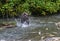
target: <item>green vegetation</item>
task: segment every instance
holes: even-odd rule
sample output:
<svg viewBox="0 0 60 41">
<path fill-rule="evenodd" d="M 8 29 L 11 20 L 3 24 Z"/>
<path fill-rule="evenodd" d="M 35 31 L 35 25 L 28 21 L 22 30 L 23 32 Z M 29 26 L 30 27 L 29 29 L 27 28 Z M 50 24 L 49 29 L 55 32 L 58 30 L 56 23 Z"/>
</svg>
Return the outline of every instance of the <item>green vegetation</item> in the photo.
<svg viewBox="0 0 60 41">
<path fill-rule="evenodd" d="M 60 11 L 60 0 L 0 0 L 0 17 L 12 17 L 17 16 L 24 12 L 27 12 L 29 14 L 34 14 L 37 15 L 35 14 L 39 15 L 43 15 L 52 14 Z"/>
</svg>

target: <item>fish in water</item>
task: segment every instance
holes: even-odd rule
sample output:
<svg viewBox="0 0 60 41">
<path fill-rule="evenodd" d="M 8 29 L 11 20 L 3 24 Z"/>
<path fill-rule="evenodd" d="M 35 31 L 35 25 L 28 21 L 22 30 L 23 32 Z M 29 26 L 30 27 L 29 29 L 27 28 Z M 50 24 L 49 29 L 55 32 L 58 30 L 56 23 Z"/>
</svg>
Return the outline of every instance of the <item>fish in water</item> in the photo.
<svg viewBox="0 0 60 41">
<path fill-rule="evenodd" d="M 29 17 L 27 13 L 25 11 L 21 16 L 21 23 L 23 27 L 25 27 L 29 25 Z"/>
</svg>

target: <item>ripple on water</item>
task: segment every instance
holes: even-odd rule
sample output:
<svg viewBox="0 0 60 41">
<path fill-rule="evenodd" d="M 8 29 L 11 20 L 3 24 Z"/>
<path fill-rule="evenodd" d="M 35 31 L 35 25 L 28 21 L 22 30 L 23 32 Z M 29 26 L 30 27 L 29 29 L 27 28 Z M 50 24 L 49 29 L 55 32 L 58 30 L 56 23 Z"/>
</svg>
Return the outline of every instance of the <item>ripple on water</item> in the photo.
<svg viewBox="0 0 60 41">
<path fill-rule="evenodd" d="M 5 39 L 7 41 L 12 41 L 16 39 L 22 39 L 28 35 L 27 32 L 28 32 L 33 29 L 40 27 L 50 27 L 51 28 L 56 27 L 53 22 L 55 22 L 55 20 L 58 22 L 59 20 L 58 18 L 57 20 L 55 19 L 53 18 L 54 19 L 48 18 L 37 18 L 39 19 L 35 18 L 31 18 L 33 19 L 31 20 L 30 21 L 29 27 L 25 27 L 25 28 L 20 27 L 20 23 L 19 21 L 17 25 L 19 25 L 19 27 L 6 29 L 5 30 L 0 32 L 0 41 L 2 38 L 2 41 Z M 49 22 L 50 20 L 50 24 Z M 47 19 L 48 19 L 48 20 L 47 21 Z M 44 23 L 45 22 L 47 23 Z M 40 33 L 39 32 L 39 34 L 40 34 Z M 28 37 L 27 36 L 27 38 L 28 38 Z"/>
</svg>

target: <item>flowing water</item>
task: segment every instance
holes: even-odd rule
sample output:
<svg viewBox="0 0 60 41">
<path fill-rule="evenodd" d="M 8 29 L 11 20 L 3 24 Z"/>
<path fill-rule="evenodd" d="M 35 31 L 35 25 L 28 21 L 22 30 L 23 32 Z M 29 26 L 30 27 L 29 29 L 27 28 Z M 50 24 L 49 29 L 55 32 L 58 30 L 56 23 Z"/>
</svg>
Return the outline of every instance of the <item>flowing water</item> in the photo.
<svg viewBox="0 0 60 41">
<path fill-rule="evenodd" d="M 30 22 L 28 27 L 21 27 L 21 25 L 20 21 L 17 21 L 17 27 L 9 28 L 4 29 L 0 31 L 0 40 L 3 41 L 38 41 L 42 38 L 40 37 L 46 36 L 47 37 L 49 36 L 45 33 L 51 34 L 55 36 L 60 36 L 60 31 L 59 33 L 60 30 L 56 28 L 58 27 L 55 25 L 55 23 L 60 22 L 60 15 L 54 15 L 54 16 L 40 17 L 30 17 L 29 20 Z M 14 19 L 13 21 L 15 21 Z M 17 20 L 18 20 L 18 19 L 17 18 Z"/>
</svg>

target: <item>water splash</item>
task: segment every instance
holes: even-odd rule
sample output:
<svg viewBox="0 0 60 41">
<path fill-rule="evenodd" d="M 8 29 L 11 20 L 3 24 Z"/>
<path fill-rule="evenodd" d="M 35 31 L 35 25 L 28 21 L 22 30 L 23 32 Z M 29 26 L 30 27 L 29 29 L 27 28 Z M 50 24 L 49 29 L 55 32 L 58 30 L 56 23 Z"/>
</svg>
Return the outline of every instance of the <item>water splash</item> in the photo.
<svg viewBox="0 0 60 41">
<path fill-rule="evenodd" d="M 21 27 L 28 27 L 30 25 L 25 22 L 21 24 Z"/>
<path fill-rule="evenodd" d="M 16 26 L 19 27 L 28 27 L 30 25 L 26 23 L 27 22 L 21 23 L 20 20 L 15 19 L 16 23 Z"/>
<path fill-rule="evenodd" d="M 27 40 L 30 41 L 32 40 Z"/>
<path fill-rule="evenodd" d="M 15 19 L 16 22 L 16 26 L 19 27 L 21 26 L 21 24 L 20 20 Z"/>
<path fill-rule="evenodd" d="M 0 41 L 6 41 L 2 39 L 1 39 Z"/>
</svg>

